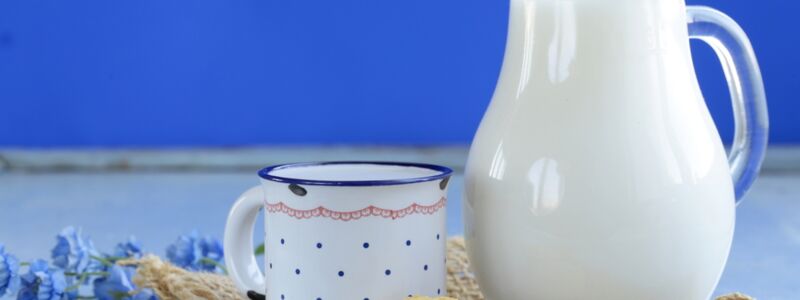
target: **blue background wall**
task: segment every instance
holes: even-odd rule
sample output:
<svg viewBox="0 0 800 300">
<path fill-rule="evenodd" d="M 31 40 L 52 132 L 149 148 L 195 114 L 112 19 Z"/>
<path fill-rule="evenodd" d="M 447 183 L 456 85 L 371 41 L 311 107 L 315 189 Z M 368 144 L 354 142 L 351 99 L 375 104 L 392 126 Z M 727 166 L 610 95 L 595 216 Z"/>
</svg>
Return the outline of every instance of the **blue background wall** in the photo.
<svg viewBox="0 0 800 300">
<path fill-rule="evenodd" d="M 422 144 L 469 143 L 491 96 L 502 59 L 506 30 L 508 3 L 504 0 L 376 0 L 232 1 L 95 0 L 75 1 L 8 0 L 0 2 L 0 146 L 217 146 L 259 144 Z M 800 143 L 800 123 L 795 119 L 800 103 L 794 93 L 800 79 L 798 48 L 800 44 L 796 13 L 800 8 L 798 1 L 695 0 L 688 3 L 712 5 L 735 17 L 750 35 L 762 65 L 770 106 L 772 143 Z M 692 44 L 703 91 L 724 138 L 729 141 L 733 129 L 726 84 L 713 51 L 696 41 Z"/>
</svg>

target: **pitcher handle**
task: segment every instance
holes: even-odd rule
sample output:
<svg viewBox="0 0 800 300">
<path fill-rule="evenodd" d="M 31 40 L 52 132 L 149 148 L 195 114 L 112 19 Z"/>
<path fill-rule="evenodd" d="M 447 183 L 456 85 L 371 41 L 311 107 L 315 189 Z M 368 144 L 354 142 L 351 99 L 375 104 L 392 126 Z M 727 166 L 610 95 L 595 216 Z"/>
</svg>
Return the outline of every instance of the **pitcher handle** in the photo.
<svg viewBox="0 0 800 300">
<path fill-rule="evenodd" d="M 747 192 L 757 177 L 765 155 L 768 137 L 768 119 L 766 99 L 762 77 L 751 43 L 741 27 L 731 18 L 725 14 L 712 8 L 701 6 L 687 6 L 688 37 L 704 41 L 714 50 L 721 62 L 728 84 L 734 112 L 735 130 L 734 140 L 728 158 L 732 174 L 737 204 Z"/>
</svg>

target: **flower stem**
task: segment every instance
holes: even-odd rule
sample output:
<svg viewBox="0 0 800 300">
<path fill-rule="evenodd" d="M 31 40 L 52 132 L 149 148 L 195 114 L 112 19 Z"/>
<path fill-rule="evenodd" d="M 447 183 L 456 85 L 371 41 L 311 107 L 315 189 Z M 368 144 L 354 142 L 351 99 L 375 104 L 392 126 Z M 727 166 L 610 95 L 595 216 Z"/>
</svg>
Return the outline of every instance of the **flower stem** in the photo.
<svg viewBox="0 0 800 300">
<path fill-rule="evenodd" d="M 22 262 L 18 265 L 23 266 L 30 266 L 30 263 L 28 262 Z"/>
<path fill-rule="evenodd" d="M 113 264 L 111 261 L 105 258 L 97 256 L 91 255 L 90 257 L 98 261 L 105 266 L 112 266 Z"/>
<path fill-rule="evenodd" d="M 211 265 L 215 266 L 219 268 L 223 271 L 224 274 L 227 274 L 227 270 L 225 266 L 212 259 L 208 258 L 201 258 L 199 261 L 199 262 L 207 265 Z"/>
<path fill-rule="evenodd" d="M 116 262 L 116 261 L 129 258 L 129 257 L 111 256 L 107 256 L 106 259 L 111 262 Z"/>
</svg>

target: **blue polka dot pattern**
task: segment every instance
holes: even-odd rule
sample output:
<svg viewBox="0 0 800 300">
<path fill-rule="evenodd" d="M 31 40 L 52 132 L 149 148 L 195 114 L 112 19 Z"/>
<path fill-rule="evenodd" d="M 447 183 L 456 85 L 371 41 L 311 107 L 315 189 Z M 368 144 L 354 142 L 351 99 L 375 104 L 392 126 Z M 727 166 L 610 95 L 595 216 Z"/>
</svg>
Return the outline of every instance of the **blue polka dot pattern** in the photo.
<svg viewBox="0 0 800 300">
<path fill-rule="evenodd" d="M 416 232 L 401 232 L 402 236 L 393 236 L 371 235 L 339 239 L 322 236 L 308 236 L 276 234 L 271 234 L 269 239 L 277 237 L 278 245 L 268 242 L 274 252 L 267 263 L 268 273 L 276 276 L 265 276 L 268 281 L 272 278 L 292 277 L 291 280 L 311 284 L 298 290 L 294 287 L 281 292 L 273 291 L 272 296 L 279 300 L 286 300 L 286 293 L 292 299 L 319 300 L 337 298 L 343 292 L 313 286 L 325 279 L 330 283 L 338 276 L 338 281 L 334 285 L 347 286 L 351 299 L 359 299 L 368 300 L 382 297 L 385 293 L 367 289 L 359 291 L 364 279 L 371 277 L 379 277 L 381 266 L 384 270 L 381 284 L 396 284 L 395 282 L 410 282 L 415 280 L 427 280 L 432 276 L 436 277 L 445 266 L 433 256 L 418 256 L 432 249 L 442 249 L 444 234 L 435 229 L 430 231 Z M 433 297 L 447 293 L 440 281 L 431 286 L 406 286 L 405 294 L 402 290 L 392 292 L 394 298 L 406 294 L 410 297 L 427 294 Z M 376 259 L 370 263 L 350 265 L 348 260 L 340 261 L 330 259 L 329 255 L 339 255 L 344 251 L 349 252 L 355 257 L 362 257 L 366 259 Z M 287 257 L 282 253 L 306 253 L 312 261 L 328 261 L 318 267 L 316 263 L 312 265 L 291 255 Z M 375 251 L 391 253 L 400 257 L 398 261 L 379 261 Z M 362 250 L 356 248 L 360 239 Z M 294 272 L 295 278 L 284 272 Z M 431 249 L 430 245 L 441 245 Z M 273 269 L 280 273 L 274 275 Z M 344 278 L 346 271 L 349 279 Z M 289 244 L 287 239 L 294 240 Z M 274 264 L 279 264 L 276 270 Z M 301 265 L 306 270 L 300 270 Z M 445 265 L 448 260 L 444 257 Z M 435 285 L 441 288 L 434 289 Z M 365 293 L 371 296 L 366 298 Z"/>
</svg>

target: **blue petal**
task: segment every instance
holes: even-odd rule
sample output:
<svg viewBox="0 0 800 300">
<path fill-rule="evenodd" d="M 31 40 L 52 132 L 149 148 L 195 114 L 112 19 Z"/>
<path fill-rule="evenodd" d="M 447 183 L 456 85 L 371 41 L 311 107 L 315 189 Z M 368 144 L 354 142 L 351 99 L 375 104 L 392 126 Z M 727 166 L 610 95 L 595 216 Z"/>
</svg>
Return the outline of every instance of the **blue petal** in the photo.
<svg viewBox="0 0 800 300">
<path fill-rule="evenodd" d="M 141 245 L 134 236 L 130 236 L 126 242 L 117 244 L 114 251 L 114 256 L 121 257 L 133 257 L 138 258 L 142 256 L 142 249 Z"/>
<path fill-rule="evenodd" d="M 25 300 L 33 299 L 40 300 L 57 300 L 66 299 L 65 290 L 67 286 L 65 277 L 63 271 L 49 268 L 46 261 L 42 260 L 35 260 L 29 267 L 28 272 L 20 277 L 22 286 L 17 298 Z"/>
<path fill-rule="evenodd" d="M 56 236 L 57 242 L 56 246 L 52 249 L 51 254 L 54 265 L 64 269 L 65 271 L 78 273 L 98 271 L 102 269 L 102 264 L 91 256 L 101 256 L 95 248 L 91 240 L 83 237 L 80 229 L 70 226 L 65 228 Z"/>
<path fill-rule="evenodd" d="M 108 269 L 109 274 L 107 277 L 101 278 L 94 281 L 94 295 L 100 300 L 112 300 L 119 299 L 119 295 L 126 294 L 134 290 L 135 289 L 133 284 L 130 280 L 133 274 L 133 268 L 129 267 L 124 267 L 117 265 L 113 265 Z"/>
<path fill-rule="evenodd" d="M 19 262 L 15 256 L 5 253 L 3 245 L 0 245 L 0 297 L 6 294 L 11 294 L 15 293 L 19 285 L 19 277 L 18 273 L 19 267 Z"/>
</svg>

